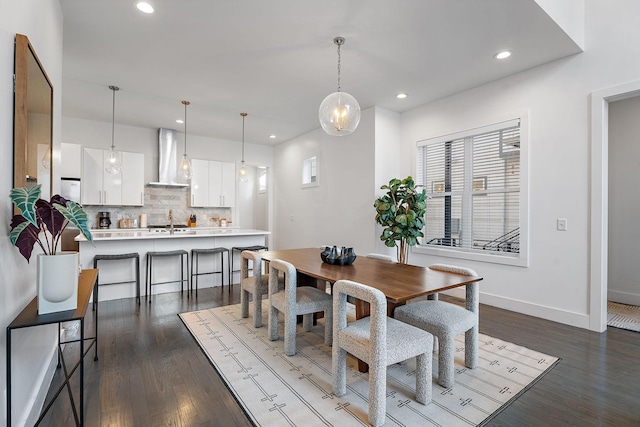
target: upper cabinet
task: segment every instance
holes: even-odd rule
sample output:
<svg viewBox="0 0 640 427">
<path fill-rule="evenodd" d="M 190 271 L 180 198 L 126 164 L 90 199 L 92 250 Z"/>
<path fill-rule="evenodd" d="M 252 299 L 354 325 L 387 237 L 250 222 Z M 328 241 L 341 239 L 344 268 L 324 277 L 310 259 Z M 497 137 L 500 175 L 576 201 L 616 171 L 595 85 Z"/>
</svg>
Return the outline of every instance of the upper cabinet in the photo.
<svg viewBox="0 0 640 427">
<path fill-rule="evenodd" d="M 226 162 L 192 159 L 192 175 L 190 189 L 190 207 L 235 207 L 235 163 Z"/>
<path fill-rule="evenodd" d="M 82 188 L 81 203 L 87 205 L 136 206 L 142 206 L 144 202 L 144 155 L 140 153 L 120 152 L 122 159 L 122 165 L 121 172 L 117 174 L 110 174 L 104 169 L 108 151 L 103 149 L 85 148 L 82 151 Z"/>
<path fill-rule="evenodd" d="M 81 179 L 82 163 L 82 146 L 78 144 L 61 143 L 61 178 L 72 178 Z"/>
</svg>

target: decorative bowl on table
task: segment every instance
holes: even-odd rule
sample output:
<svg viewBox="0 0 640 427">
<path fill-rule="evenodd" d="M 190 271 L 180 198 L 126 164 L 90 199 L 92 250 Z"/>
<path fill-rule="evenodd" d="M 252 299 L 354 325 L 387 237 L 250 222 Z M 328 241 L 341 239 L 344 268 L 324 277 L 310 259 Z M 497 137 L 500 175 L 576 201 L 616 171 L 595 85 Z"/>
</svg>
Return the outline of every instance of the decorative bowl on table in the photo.
<svg viewBox="0 0 640 427">
<path fill-rule="evenodd" d="M 351 265 L 355 261 L 356 257 L 355 251 L 351 248 L 342 247 L 342 249 L 339 253 L 337 246 L 330 247 L 326 246 L 322 253 L 320 254 L 323 262 L 334 265 Z"/>
</svg>

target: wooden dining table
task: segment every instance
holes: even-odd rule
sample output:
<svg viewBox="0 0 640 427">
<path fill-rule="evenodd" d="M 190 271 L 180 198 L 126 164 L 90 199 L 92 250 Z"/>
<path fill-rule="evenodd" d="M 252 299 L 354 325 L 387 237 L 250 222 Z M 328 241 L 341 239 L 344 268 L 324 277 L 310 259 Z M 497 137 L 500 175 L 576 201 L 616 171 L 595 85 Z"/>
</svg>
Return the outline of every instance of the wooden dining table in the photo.
<svg viewBox="0 0 640 427">
<path fill-rule="evenodd" d="M 452 289 L 481 281 L 483 277 L 473 276 L 467 276 L 459 274 L 434 270 L 425 267 L 388 261 L 360 256 L 350 265 L 334 265 L 323 262 L 320 256 L 322 249 L 318 248 L 303 248 L 299 249 L 276 250 L 260 252 L 262 259 L 268 261 L 279 259 L 290 263 L 295 266 L 298 274 L 297 285 L 315 285 L 317 281 L 333 283 L 342 279 L 351 280 L 377 289 L 383 292 L 387 299 L 388 315 L 392 316 L 395 307 L 415 298 Z M 362 318 L 369 314 L 368 304 L 356 299 L 356 318 Z"/>
</svg>

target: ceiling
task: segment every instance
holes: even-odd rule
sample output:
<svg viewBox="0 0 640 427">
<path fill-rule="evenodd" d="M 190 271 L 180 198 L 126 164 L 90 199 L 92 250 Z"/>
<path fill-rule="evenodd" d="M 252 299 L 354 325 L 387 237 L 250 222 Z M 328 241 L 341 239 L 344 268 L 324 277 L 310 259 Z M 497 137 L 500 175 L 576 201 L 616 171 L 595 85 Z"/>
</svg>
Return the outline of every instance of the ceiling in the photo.
<svg viewBox="0 0 640 427">
<path fill-rule="evenodd" d="M 247 112 L 245 141 L 249 143 L 276 144 L 318 128 L 318 107 L 325 96 L 337 90 L 337 51 L 332 38 L 343 35 L 341 82 L 342 90 L 355 96 L 363 110 L 377 105 L 399 113 L 450 95 L 582 51 L 533 0 L 320 0 L 149 0 L 156 12 L 148 15 L 137 11 L 134 0 L 60 0 L 64 19 L 62 116 L 112 122 L 112 93 L 108 85 L 120 86 L 116 101 L 116 123 L 147 128 L 167 127 L 183 131 L 185 126 L 175 122 L 185 114 L 181 100 L 188 99 L 188 134 L 239 142 L 242 131 L 241 112 Z M 511 57 L 500 62 L 492 56 L 505 48 L 514 51 Z M 402 101 L 394 96 L 401 91 L 409 95 Z"/>
</svg>

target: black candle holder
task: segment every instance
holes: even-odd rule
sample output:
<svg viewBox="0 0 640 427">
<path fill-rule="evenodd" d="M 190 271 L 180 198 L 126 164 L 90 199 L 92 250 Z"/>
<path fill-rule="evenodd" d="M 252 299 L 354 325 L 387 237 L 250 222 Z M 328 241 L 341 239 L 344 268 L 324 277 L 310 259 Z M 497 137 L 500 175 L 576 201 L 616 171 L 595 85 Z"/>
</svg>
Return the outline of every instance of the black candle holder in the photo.
<svg viewBox="0 0 640 427">
<path fill-rule="evenodd" d="M 327 246 L 320 255 L 323 262 L 333 265 L 351 265 L 355 261 L 356 257 L 355 251 L 351 248 L 342 247 L 342 249 L 339 254 L 336 246 L 331 247 Z"/>
</svg>

